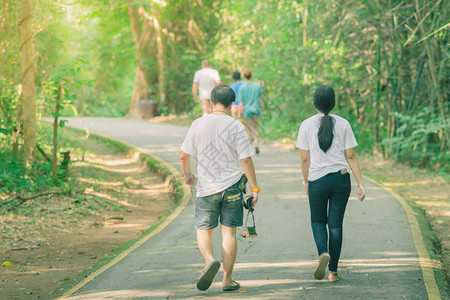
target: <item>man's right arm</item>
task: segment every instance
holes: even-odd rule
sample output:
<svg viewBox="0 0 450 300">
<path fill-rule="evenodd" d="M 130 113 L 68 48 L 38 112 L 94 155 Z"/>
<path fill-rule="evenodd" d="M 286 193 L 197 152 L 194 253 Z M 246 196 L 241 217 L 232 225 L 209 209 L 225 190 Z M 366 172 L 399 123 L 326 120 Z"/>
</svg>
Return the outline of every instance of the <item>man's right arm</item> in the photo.
<svg viewBox="0 0 450 300">
<path fill-rule="evenodd" d="M 198 87 L 198 83 L 196 82 L 194 82 L 192 86 L 192 92 L 194 101 L 197 101 L 198 97 L 197 92 Z"/>
<path fill-rule="evenodd" d="M 190 155 L 182 151 L 180 153 L 180 162 L 182 169 L 184 177 L 185 183 L 191 186 L 194 186 L 195 182 L 195 175 L 191 173 L 190 168 Z"/>
<path fill-rule="evenodd" d="M 253 189 L 258 187 L 257 184 L 256 176 L 253 161 L 251 157 L 250 157 L 245 158 L 240 160 L 243 170 L 247 178 L 251 188 Z M 255 205 L 258 201 L 258 192 L 250 192 L 250 194 L 253 198 L 253 202 Z"/>
</svg>

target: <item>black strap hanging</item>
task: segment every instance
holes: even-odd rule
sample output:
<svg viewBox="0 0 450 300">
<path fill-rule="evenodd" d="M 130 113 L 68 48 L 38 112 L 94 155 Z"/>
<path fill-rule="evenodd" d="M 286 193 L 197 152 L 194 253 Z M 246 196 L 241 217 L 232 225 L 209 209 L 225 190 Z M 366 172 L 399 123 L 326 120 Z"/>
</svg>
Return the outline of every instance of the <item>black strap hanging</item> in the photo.
<svg viewBox="0 0 450 300">
<path fill-rule="evenodd" d="M 242 233 L 242 237 L 255 237 L 257 236 L 256 229 L 256 225 L 254 217 L 253 198 L 249 197 L 245 199 L 244 198 L 243 205 L 246 209 L 248 209 L 245 223 L 244 228 L 244 232 Z M 248 221 L 249 217 L 250 213 L 252 217 L 252 226 L 248 226 Z"/>
</svg>

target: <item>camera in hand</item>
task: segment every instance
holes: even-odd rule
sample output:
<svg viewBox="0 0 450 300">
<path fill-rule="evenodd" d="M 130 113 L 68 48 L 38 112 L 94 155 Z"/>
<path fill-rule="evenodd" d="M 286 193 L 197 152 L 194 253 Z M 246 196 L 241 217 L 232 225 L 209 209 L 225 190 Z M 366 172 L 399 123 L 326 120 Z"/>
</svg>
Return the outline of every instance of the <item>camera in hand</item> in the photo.
<svg viewBox="0 0 450 300">
<path fill-rule="evenodd" d="M 252 212 L 254 211 L 253 206 L 253 197 L 249 197 L 251 196 L 244 198 L 243 197 L 242 203 L 244 208 L 250 210 L 248 211 Z"/>
</svg>

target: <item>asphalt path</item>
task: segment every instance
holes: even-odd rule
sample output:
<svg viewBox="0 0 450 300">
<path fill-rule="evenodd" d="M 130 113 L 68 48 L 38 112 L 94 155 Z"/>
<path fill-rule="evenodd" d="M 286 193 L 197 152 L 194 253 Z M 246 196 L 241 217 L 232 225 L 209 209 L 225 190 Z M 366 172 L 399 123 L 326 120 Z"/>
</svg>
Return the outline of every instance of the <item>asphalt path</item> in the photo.
<svg viewBox="0 0 450 300">
<path fill-rule="evenodd" d="M 418 255 L 405 211 L 393 196 L 379 187 L 366 180 L 367 192 L 366 200 L 361 204 L 356 198 L 354 182 L 344 221 L 344 240 L 339 269 L 342 278 L 340 282 L 331 283 L 326 280 L 316 281 L 312 276 L 318 259 L 310 226 L 308 201 L 302 183 L 299 156 L 266 146 L 261 146 L 261 153 L 253 157 L 259 185 L 261 189 L 260 200 L 255 210 L 257 238 L 238 238 L 238 254 L 233 276 L 242 286 L 238 292 L 221 292 L 221 269 L 209 290 L 203 292 L 196 290 L 195 281 L 203 266 L 203 261 L 196 244 L 196 232 L 194 228 L 194 196 L 179 216 L 165 228 L 119 262 L 102 273 L 72 295 L 69 299 L 381 299 L 428 299 Z M 163 159 L 181 171 L 178 154 L 188 128 L 122 118 L 69 118 L 68 126 L 88 130 L 141 148 Z M 214 232 L 216 259 L 221 260 L 220 232 Z"/>
</svg>

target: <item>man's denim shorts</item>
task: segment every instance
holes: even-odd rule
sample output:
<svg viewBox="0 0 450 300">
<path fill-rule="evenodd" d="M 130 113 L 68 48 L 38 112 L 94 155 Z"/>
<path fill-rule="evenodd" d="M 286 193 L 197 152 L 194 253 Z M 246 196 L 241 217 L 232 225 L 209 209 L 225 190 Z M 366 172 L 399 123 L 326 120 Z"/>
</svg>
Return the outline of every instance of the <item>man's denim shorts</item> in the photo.
<svg viewBox="0 0 450 300">
<path fill-rule="evenodd" d="M 203 197 L 198 197 L 196 201 L 195 222 L 196 229 L 212 229 L 218 226 L 218 220 L 220 216 L 220 223 L 225 226 L 230 227 L 238 227 L 243 225 L 243 206 L 242 204 L 243 194 L 240 188 L 240 181 L 239 181 L 230 187 L 218 193 Z"/>
</svg>

